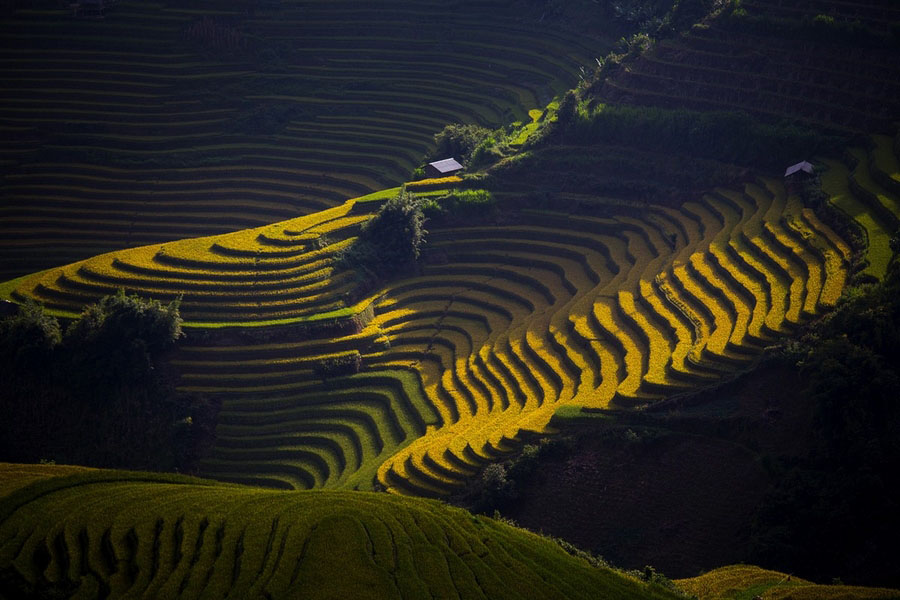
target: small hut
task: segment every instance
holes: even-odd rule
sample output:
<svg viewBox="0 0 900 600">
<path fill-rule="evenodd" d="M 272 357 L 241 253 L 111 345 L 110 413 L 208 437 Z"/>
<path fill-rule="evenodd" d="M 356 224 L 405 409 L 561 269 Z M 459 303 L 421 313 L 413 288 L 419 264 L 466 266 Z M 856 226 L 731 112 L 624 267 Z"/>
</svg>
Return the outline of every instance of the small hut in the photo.
<svg viewBox="0 0 900 600">
<path fill-rule="evenodd" d="M 449 158 L 429 163 L 425 169 L 425 175 L 429 178 L 434 178 L 450 176 L 455 174 L 463 169 L 463 166 L 454 158 Z"/>
<path fill-rule="evenodd" d="M 806 160 L 787 167 L 785 174 L 785 185 L 790 193 L 801 193 L 804 187 L 804 183 L 815 176 L 814 166 Z"/>
<path fill-rule="evenodd" d="M 785 172 L 784 177 L 788 178 L 796 176 L 800 178 L 803 178 L 814 175 L 814 166 L 810 163 L 806 161 L 803 161 L 788 167 Z"/>
</svg>

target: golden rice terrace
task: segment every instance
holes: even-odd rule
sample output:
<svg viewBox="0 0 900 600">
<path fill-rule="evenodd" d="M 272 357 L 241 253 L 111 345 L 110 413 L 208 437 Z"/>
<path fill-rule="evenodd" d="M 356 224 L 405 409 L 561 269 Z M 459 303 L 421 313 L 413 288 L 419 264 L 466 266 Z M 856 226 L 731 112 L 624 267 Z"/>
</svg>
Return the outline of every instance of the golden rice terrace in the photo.
<svg viewBox="0 0 900 600">
<path fill-rule="evenodd" d="M 15 280 L 3 288 L 13 300 L 36 299 L 62 314 L 77 313 L 83 305 L 119 288 L 163 299 L 180 298 L 190 334 L 173 361 L 181 373 L 181 390 L 225 397 L 214 451 L 203 464 L 203 474 L 226 480 L 289 488 L 371 488 L 374 483 L 405 494 L 442 495 L 457 489 L 482 466 L 519 447 L 522 430 L 542 430 L 560 408 L 636 407 L 717 380 L 752 364 L 764 347 L 836 303 L 848 276 L 852 249 L 778 180 L 764 177 L 738 188 L 712 190 L 676 208 L 653 205 L 612 208 L 605 218 L 525 209 L 502 225 L 434 228 L 430 231 L 421 274 L 357 299 L 353 274 L 338 267 L 336 254 L 355 239 L 361 225 L 391 192 L 350 201 L 325 211 L 257 229 L 119 251 Z M 856 207 L 870 240 L 868 270 L 883 274 L 876 237 L 897 218 L 895 195 L 873 182 L 869 168 L 890 179 L 896 159 L 882 144 L 869 155 L 862 149 L 855 170 L 832 162 L 822 178 L 833 203 L 851 211 Z M 323 378 L 317 367 L 329 361 L 356 361 L 362 366 L 358 374 Z M 267 336 L 259 332 L 304 327 L 303 334 Z"/>
<path fill-rule="evenodd" d="M 188 7 L 123 0 L 109 20 L 73 22 L 60 8 L 22 9 L 0 25 L 1 131 L 10 142 L 1 148 L 0 273 L 17 278 L 0 285 L 0 296 L 18 303 L 36 299 L 57 316 L 75 317 L 86 304 L 121 289 L 166 301 L 179 298 L 189 334 L 172 359 L 179 372 L 179 390 L 224 398 L 215 447 L 202 464 L 202 474 L 223 480 L 286 488 L 384 488 L 407 494 L 444 495 L 457 490 L 484 465 L 520 447 L 524 432 L 545 430 L 552 417 L 592 408 L 645 406 L 671 394 L 715 382 L 752 365 L 765 348 L 835 304 L 851 274 L 852 247 L 771 174 L 702 192 L 683 202 L 613 200 L 586 195 L 573 200 L 606 207 L 603 216 L 516 208 L 499 223 L 431 227 L 419 274 L 364 293 L 339 259 L 394 186 L 406 180 L 444 123 L 455 121 L 496 125 L 519 118 L 573 84 L 608 44 L 588 36 L 572 36 L 534 19 L 514 19 L 499 2 L 473 2 L 467 12 L 441 3 L 386 3 L 348 12 L 346 2 L 284 2 L 250 11 L 223 8 L 202 19 Z M 863 274 L 883 278 L 891 258 L 890 239 L 900 223 L 900 144 L 895 136 L 898 66 L 889 47 L 842 52 L 842 45 L 734 30 L 733 20 L 777 13 L 790 22 L 789 2 L 747 2 L 718 19 L 709 19 L 618 66 L 584 93 L 604 102 L 749 112 L 761 119 L 791 119 L 824 130 L 867 134 L 842 157 L 821 158 L 822 189 L 830 203 L 855 221 L 864 238 Z M 823 1 L 816 5 L 851 11 L 874 31 L 886 32 L 897 15 L 890 3 L 849 4 Z M 328 365 L 353 365 L 354 374 L 327 375 Z M 436 191 L 462 183 L 448 180 L 431 182 Z M 503 200 L 515 207 L 519 188 Z"/>
</svg>

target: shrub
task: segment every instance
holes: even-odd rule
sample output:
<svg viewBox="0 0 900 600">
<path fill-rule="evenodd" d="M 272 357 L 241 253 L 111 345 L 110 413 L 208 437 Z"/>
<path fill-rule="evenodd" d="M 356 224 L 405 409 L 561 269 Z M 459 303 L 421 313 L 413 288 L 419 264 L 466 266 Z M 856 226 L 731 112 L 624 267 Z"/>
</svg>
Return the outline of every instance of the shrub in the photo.
<svg viewBox="0 0 900 600">
<path fill-rule="evenodd" d="M 451 157 L 455 158 L 464 164 L 468 163 L 473 153 L 485 140 L 491 136 L 491 130 L 481 126 L 472 124 L 461 124 L 457 123 L 445 126 L 443 130 L 434 136 L 436 147 L 430 158 L 436 160 Z"/>
<path fill-rule="evenodd" d="M 482 498 L 481 500 L 484 504 L 484 508 L 481 512 L 489 512 L 490 508 L 496 509 L 517 496 L 515 483 L 507 478 L 507 472 L 505 466 L 495 463 L 487 465 L 482 473 L 481 479 L 482 487 Z"/>
<path fill-rule="evenodd" d="M 425 216 L 429 219 L 451 218 L 455 217 L 466 218 L 486 216 L 496 211 L 497 200 L 489 190 L 477 189 L 479 190 L 456 190 L 441 196 L 428 198 L 423 202 L 422 209 Z"/>
<path fill-rule="evenodd" d="M 0 460 L 26 462 L 47 458 L 67 463 L 107 467 L 191 470 L 212 437 L 218 406 L 201 399 L 177 394 L 160 358 L 182 334 L 177 300 L 167 306 L 120 292 L 91 306 L 61 335 L 58 323 L 36 304 L 25 305 L 18 314 L 0 322 L 0 357 L 6 365 L 14 365 L 15 377 L 9 377 L 0 390 L 0 411 L 7 426 L 0 428 Z"/>
<path fill-rule="evenodd" d="M 561 126 L 566 127 L 574 121 L 578 105 L 578 100 L 572 90 L 567 91 L 559 105 L 557 112 L 557 121 Z"/>
<path fill-rule="evenodd" d="M 472 168 L 482 168 L 488 165 L 496 162 L 507 155 L 509 151 L 507 135 L 503 129 L 493 132 L 478 145 L 473 152 L 467 164 Z"/>
<path fill-rule="evenodd" d="M 359 351 L 355 350 L 348 354 L 336 356 L 321 360 L 315 365 L 314 370 L 316 377 L 324 381 L 330 378 L 345 375 L 349 375 L 358 373 L 361 367 L 362 361 Z"/>
<path fill-rule="evenodd" d="M 395 197 L 387 201 L 379 210 L 363 227 L 358 238 L 341 256 L 339 260 L 344 266 L 359 271 L 364 278 L 374 282 L 390 278 L 410 270 L 415 266 L 427 233 L 424 227 L 425 217 L 422 210 L 422 203 L 417 197 L 404 189 Z"/>
<path fill-rule="evenodd" d="M 61 332 L 59 324 L 56 319 L 44 313 L 43 307 L 30 300 L 16 315 L 0 321 L 0 360 L 10 376 L 24 376 L 40 369 L 45 366 L 55 348 L 61 341 Z"/>
</svg>

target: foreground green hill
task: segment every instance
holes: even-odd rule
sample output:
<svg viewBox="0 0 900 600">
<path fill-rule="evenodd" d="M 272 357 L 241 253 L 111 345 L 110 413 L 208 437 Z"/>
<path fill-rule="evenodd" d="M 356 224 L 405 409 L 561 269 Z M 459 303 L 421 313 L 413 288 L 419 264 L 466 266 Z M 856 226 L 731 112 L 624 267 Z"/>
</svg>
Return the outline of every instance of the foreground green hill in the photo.
<svg viewBox="0 0 900 600">
<path fill-rule="evenodd" d="M 456 598 L 663 599 L 679 597 L 676 593 L 570 555 L 554 542 L 531 533 L 431 501 L 359 492 L 277 492 L 158 474 L 97 471 L 62 477 L 48 466 L 49 477 L 31 485 L 40 467 L 24 469 L 17 465 L 0 465 L 0 489 L 13 490 L 24 476 L 27 485 L 0 498 L 0 598 L 16 598 L 31 590 L 39 597 L 112 598 L 373 598 Z"/>
</svg>

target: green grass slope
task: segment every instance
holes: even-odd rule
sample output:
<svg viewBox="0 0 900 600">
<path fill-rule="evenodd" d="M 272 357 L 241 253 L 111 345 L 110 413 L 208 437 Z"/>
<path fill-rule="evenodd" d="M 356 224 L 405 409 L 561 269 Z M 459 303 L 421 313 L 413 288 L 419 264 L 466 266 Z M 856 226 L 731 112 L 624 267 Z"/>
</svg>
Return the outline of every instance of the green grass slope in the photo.
<svg viewBox="0 0 900 600">
<path fill-rule="evenodd" d="M 554 542 L 531 533 L 431 501 L 359 492 L 280 492 L 227 485 L 184 477 L 107 471 L 49 478 L 0 498 L 0 598 L 15 598 L 27 590 L 78 598 L 328 598 L 387 599 L 450 598 L 677 599 L 676 594 L 568 554 Z M 15 467 L 0 469 L 0 480 L 15 480 L 20 473 Z"/>
<path fill-rule="evenodd" d="M 830 585 L 820 585 L 788 574 L 747 565 L 734 565 L 717 569 L 694 578 L 675 580 L 679 587 L 700 600 L 738 600 L 758 598 L 765 600 L 864 600 L 895 599 L 900 598 L 900 590 L 881 588 L 873 588 L 838 584 Z"/>
</svg>

